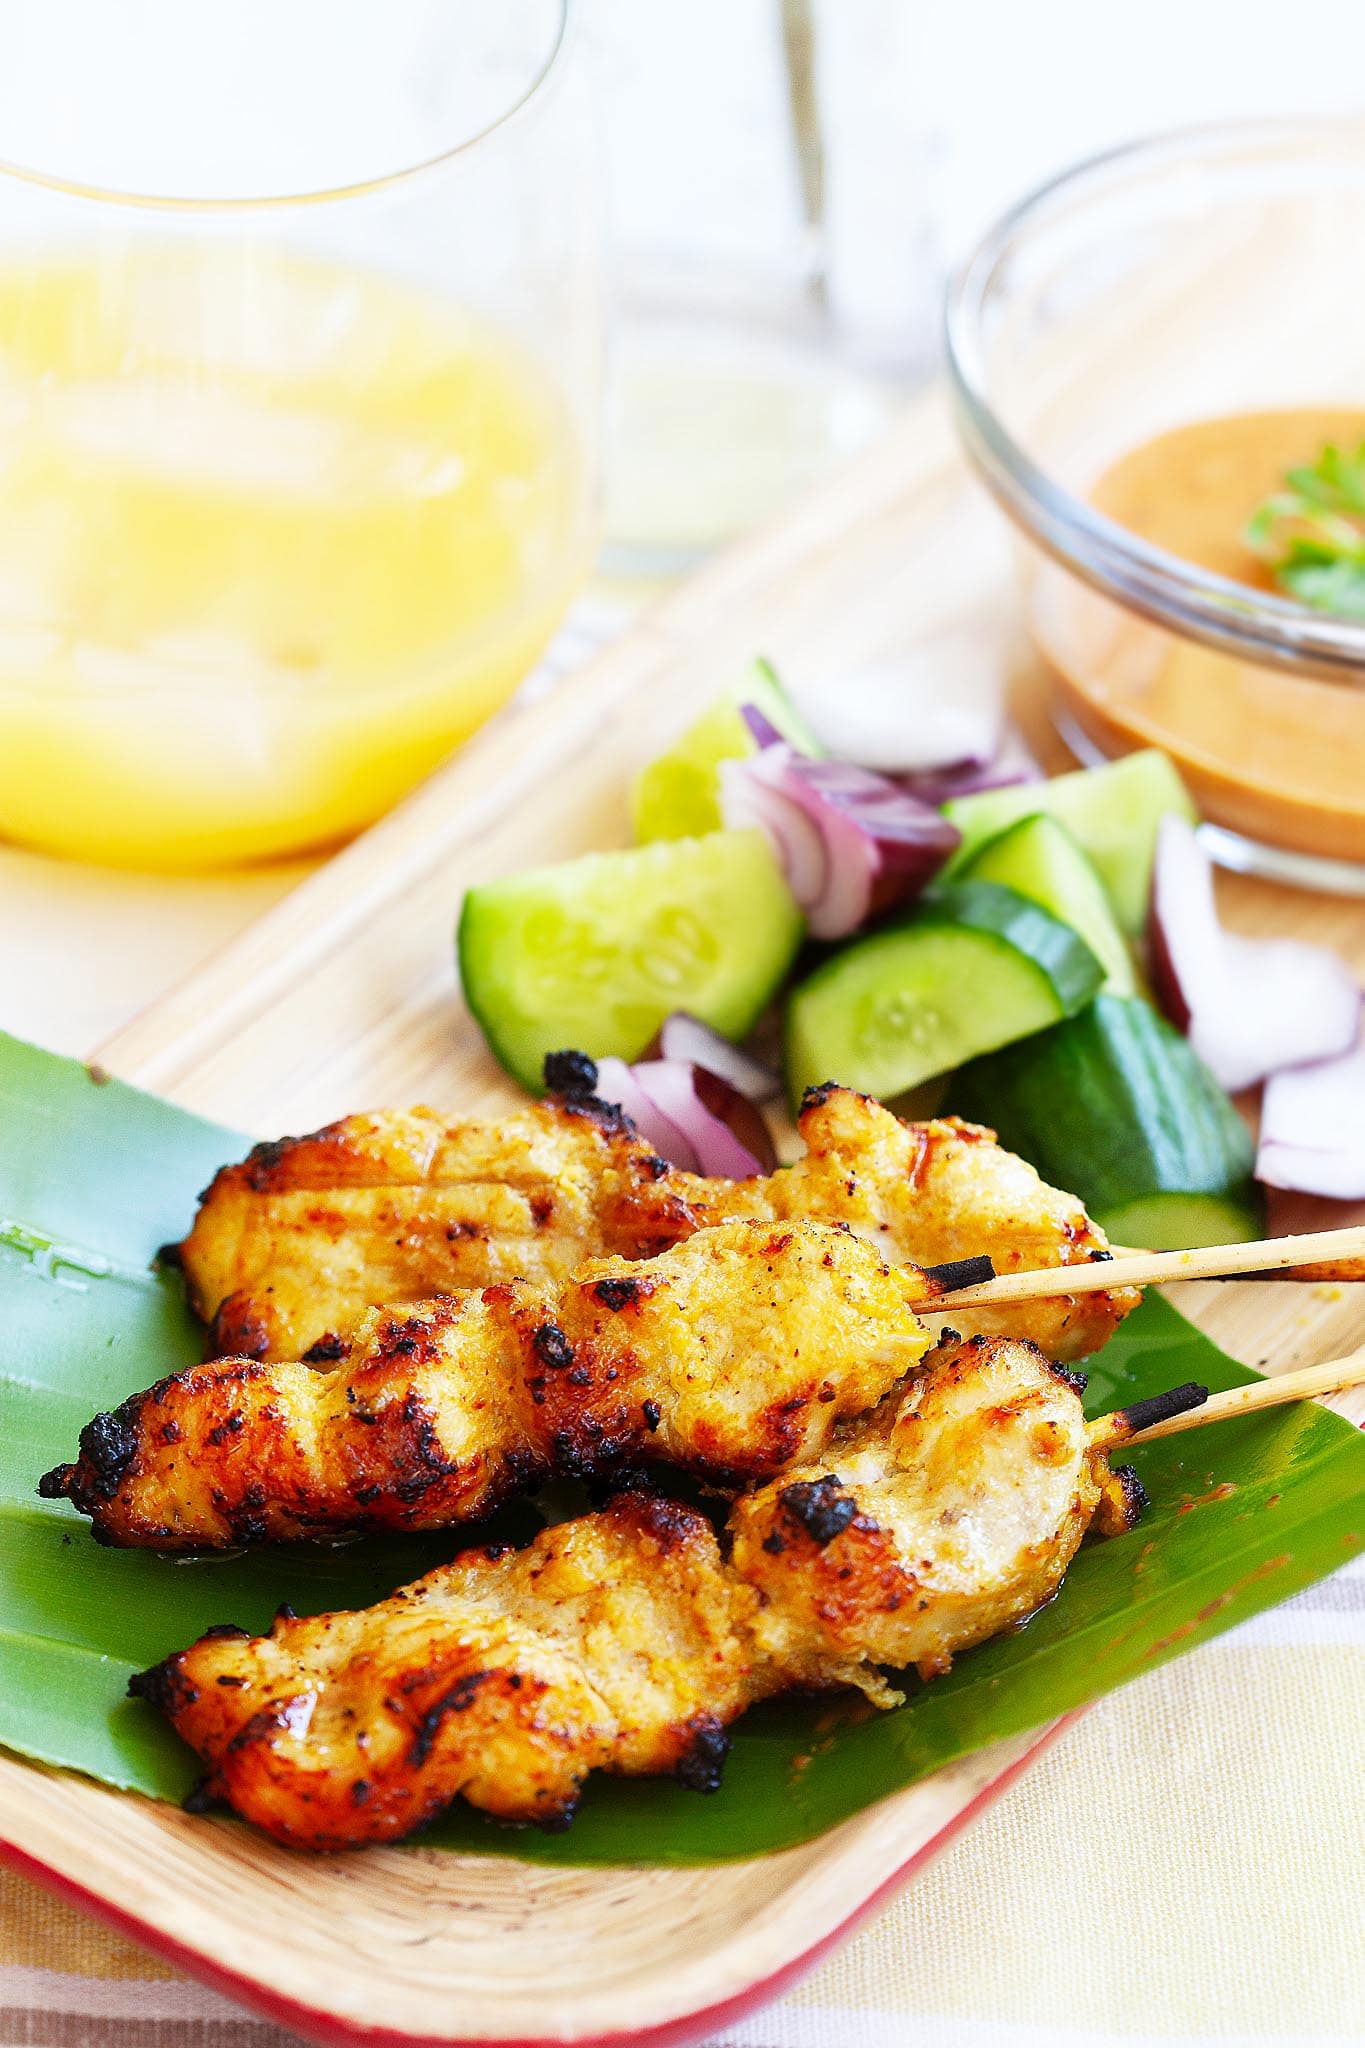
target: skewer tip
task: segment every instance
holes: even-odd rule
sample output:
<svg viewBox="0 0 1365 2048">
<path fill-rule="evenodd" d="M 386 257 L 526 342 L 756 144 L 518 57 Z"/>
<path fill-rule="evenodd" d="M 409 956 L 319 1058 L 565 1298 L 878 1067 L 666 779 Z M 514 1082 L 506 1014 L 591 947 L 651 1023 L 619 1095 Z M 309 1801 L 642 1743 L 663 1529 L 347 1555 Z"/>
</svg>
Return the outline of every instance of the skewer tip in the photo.
<svg viewBox="0 0 1365 2048">
<path fill-rule="evenodd" d="M 998 1277 L 992 1258 L 987 1255 L 974 1255 L 924 1267 L 921 1271 L 933 1297 L 984 1284 Z"/>
<path fill-rule="evenodd" d="M 1170 1418 L 1202 1406 L 1209 1398 L 1209 1387 L 1195 1382 L 1189 1382 L 1133 1402 L 1098 1419 L 1092 1430 L 1092 1442 L 1120 1443 Z"/>
</svg>

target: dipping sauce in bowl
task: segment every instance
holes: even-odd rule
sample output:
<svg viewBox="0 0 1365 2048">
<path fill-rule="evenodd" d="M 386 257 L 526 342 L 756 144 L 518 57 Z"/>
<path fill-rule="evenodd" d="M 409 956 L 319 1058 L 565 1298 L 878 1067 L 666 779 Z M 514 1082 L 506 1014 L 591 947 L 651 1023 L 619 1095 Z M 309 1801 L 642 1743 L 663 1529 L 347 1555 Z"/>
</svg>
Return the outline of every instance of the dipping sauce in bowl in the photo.
<svg viewBox="0 0 1365 2048">
<path fill-rule="evenodd" d="M 1365 125 L 1320 120 L 1230 124 L 1175 133 L 1085 163 L 1024 200 L 987 234 L 948 295 L 948 367 L 965 451 L 1020 532 L 1027 620 L 1056 681 L 1050 704 L 1059 735 L 1084 759 L 1156 745 L 1172 755 L 1212 825 L 1211 850 L 1230 864 L 1316 886 L 1365 894 L 1365 461 L 1365 334 L 1345 253 L 1365 239 Z M 1305 566 L 1302 543 L 1322 539 L 1296 485 L 1292 511 L 1248 525 L 1292 472 L 1315 472 L 1332 446 L 1351 460 L 1326 475 L 1350 488 L 1326 507 L 1328 568 Z"/>
<path fill-rule="evenodd" d="M 1248 837 L 1325 858 L 1365 863 L 1365 690 L 1264 666 L 1178 636 L 1047 562 L 1031 578 L 1030 617 L 1034 636 L 1056 673 L 1063 712 L 1088 740 L 1107 754 L 1155 744 L 1173 756 L 1205 813 Z M 1221 577 L 1273 595 L 1276 581 L 1245 539 L 1247 522 L 1292 468 L 1313 461 L 1324 444 L 1355 449 L 1365 438 L 1365 409 L 1293 409 L 1206 419 L 1161 433 L 1108 466 L 1088 495 L 1095 508 L 1144 542 Z"/>
</svg>

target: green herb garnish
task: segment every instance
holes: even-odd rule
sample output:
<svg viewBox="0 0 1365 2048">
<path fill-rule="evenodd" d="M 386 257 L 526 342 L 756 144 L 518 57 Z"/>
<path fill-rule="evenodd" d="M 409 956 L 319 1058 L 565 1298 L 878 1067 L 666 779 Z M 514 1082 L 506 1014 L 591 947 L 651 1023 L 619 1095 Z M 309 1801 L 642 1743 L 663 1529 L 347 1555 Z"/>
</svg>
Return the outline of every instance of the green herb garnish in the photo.
<svg viewBox="0 0 1365 2048">
<path fill-rule="evenodd" d="M 1365 445 L 1363 441 L 1352 453 L 1327 443 L 1314 464 L 1287 470 L 1282 489 L 1267 498 L 1244 529 L 1246 542 L 1271 568 L 1277 585 L 1307 606 L 1346 617 L 1365 618 Z"/>
</svg>

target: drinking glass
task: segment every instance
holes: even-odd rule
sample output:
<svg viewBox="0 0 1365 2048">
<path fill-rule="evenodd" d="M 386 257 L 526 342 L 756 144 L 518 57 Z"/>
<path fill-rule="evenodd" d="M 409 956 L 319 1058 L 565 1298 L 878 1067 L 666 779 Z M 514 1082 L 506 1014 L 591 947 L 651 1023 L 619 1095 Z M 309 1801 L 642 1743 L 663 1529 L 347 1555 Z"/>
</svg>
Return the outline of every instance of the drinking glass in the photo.
<svg viewBox="0 0 1365 2048">
<path fill-rule="evenodd" d="M 943 270 L 931 200 L 941 109 L 924 91 L 924 10 L 899 0 L 773 0 L 763 6 L 694 0 L 685 8 L 640 7 L 629 0 L 596 0 L 589 17 L 608 120 L 618 281 L 606 490 L 606 566 L 624 573 L 676 573 L 745 528 L 778 513 L 825 471 L 883 433 L 914 385 L 929 374 L 936 359 Z"/>
<path fill-rule="evenodd" d="M 496 709 L 532 665 L 587 571 L 594 543 L 600 338 L 599 212 L 593 140 L 563 0 L 249 0 L 189 7 L 181 0 L 45 0 L 8 26 L 0 105 L 0 832 L 37 847 L 118 863 L 184 868 L 239 862 L 335 841 L 373 819 Z"/>
</svg>

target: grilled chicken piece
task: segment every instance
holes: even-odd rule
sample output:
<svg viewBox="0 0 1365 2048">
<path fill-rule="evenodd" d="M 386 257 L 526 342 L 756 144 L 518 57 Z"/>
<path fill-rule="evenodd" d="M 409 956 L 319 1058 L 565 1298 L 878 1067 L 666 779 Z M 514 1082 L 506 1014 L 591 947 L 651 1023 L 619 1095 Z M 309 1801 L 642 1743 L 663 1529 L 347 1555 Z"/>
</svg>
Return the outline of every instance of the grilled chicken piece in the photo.
<svg viewBox="0 0 1365 2048">
<path fill-rule="evenodd" d="M 370 1308 L 521 1279 L 536 1284 L 559 1282 L 590 1257 L 651 1257 L 693 1234 L 701 1223 L 673 1184 L 678 1179 L 624 1119 L 594 1104 L 534 1103 L 496 1122 L 447 1121 L 428 1109 L 350 1116 L 310 1136 L 257 1145 L 242 1163 L 222 1169 L 206 1191 L 192 1229 L 180 1250 L 192 1302 L 210 1326 L 211 1355 L 298 1359 L 314 1348 L 325 1357 Z"/>
<path fill-rule="evenodd" d="M 264 1145 L 214 1179 L 181 1254 L 195 1307 L 210 1324 L 211 1354 L 270 1358 L 331 1357 L 367 1309 L 520 1277 L 536 1284 L 561 1280 L 590 1256 L 650 1258 L 702 1228 L 735 1217 L 844 1221 L 894 1263 L 936 1264 L 988 1252 L 999 1272 L 1082 1263 L 1106 1256 L 1105 1239 L 1074 1197 L 1050 1188 L 984 1129 L 952 1120 L 907 1125 L 869 1098 L 831 1087 L 810 1091 L 798 1122 L 808 1152 L 791 1169 L 750 1180 L 709 1179 L 677 1171 L 658 1158 L 620 1113 L 588 1096 L 531 1105 L 497 1123 L 448 1123 L 429 1110 L 348 1118 L 313 1136 Z M 1099 1348 L 1140 1298 L 1136 1289 L 1116 1289 L 955 1317 L 960 1330 L 1029 1336 L 1055 1358 L 1072 1360 Z"/>
<path fill-rule="evenodd" d="M 695 1510 L 641 1494 L 621 1494 L 603 1511 L 545 1530 L 527 1550 L 469 1552 L 367 1611 L 276 1620 L 267 1638 L 219 1629 L 132 1682 L 132 1691 L 156 1704 L 209 1766 L 201 1802 L 221 1798 L 283 1842 L 326 1850 L 396 1839 L 458 1797 L 505 1819 L 565 1825 L 592 1769 L 630 1775 L 674 1772 L 693 1789 L 715 1789 L 727 1745 L 724 1728 L 754 1702 L 786 1689 L 856 1685 L 881 1706 L 900 1702 L 881 1665 L 942 1672 L 955 1653 L 1022 1619 L 1053 1596 L 1096 1508 L 1124 1501 L 1108 1530 L 1135 1520 L 1141 1499 L 1090 1445 L 1075 1384 L 1027 1344 L 979 1338 L 935 1354 L 927 1376 L 839 1434 L 824 1459 L 737 1502 L 721 1542 Z"/>
<path fill-rule="evenodd" d="M 790 1684 L 853 1683 L 884 1704 L 894 1703 L 877 1668 L 915 1666 L 925 1679 L 947 1671 L 955 1652 L 1019 1622 L 1053 1597 L 1092 1517 L 1103 1508 L 1107 1534 L 1135 1519 L 1140 1492 L 1117 1518 L 1106 1458 L 1090 1448 L 1080 1398 L 1086 1384 L 1025 1342 L 978 1337 L 933 1355 L 932 1371 L 841 1432 L 830 1455 L 737 1502 L 729 1520 L 734 1568 L 763 1598 L 756 1639 Z M 1121 1504 L 1134 1475 L 1117 1488 Z"/>
<path fill-rule="evenodd" d="M 275 1623 L 268 1638 L 216 1633 L 132 1683 L 157 1705 L 212 1768 L 202 1797 L 223 1797 L 283 1842 L 327 1850 L 396 1839 L 422 1824 L 458 1795 L 507 1820 L 562 1824 L 573 1814 L 582 1782 L 594 1768 L 644 1775 L 674 1772 L 700 1790 L 716 1782 L 727 1747 L 724 1725 L 772 1687 L 749 1634 L 757 1596 L 726 1572 L 711 1524 L 695 1510 L 643 1494 L 622 1494 L 600 1512 L 549 1529 L 527 1550 L 470 1552 L 371 1609 Z"/>
<path fill-rule="evenodd" d="M 227 1360 L 181 1372 L 92 1421 L 81 1434 L 79 1462 L 47 1474 L 42 1491 L 71 1498 L 105 1542 L 173 1550 L 291 1539 L 355 1528 L 430 1529 L 482 1517 L 515 1492 L 551 1476 L 609 1475 L 634 1462 L 669 1463 L 730 1490 L 820 1452 L 840 1419 L 866 1411 L 922 1359 L 931 1339 L 909 1305 L 933 1292 L 918 1268 L 894 1268 L 846 1228 L 814 1223 L 733 1222 L 699 1234 L 649 1263 L 591 1260 L 558 1287 L 509 1282 L 398 1311 L 374 1310 L 363 1320 L 348 1359 L 328 1372 L 297 1363 Z"/>
</svg>

